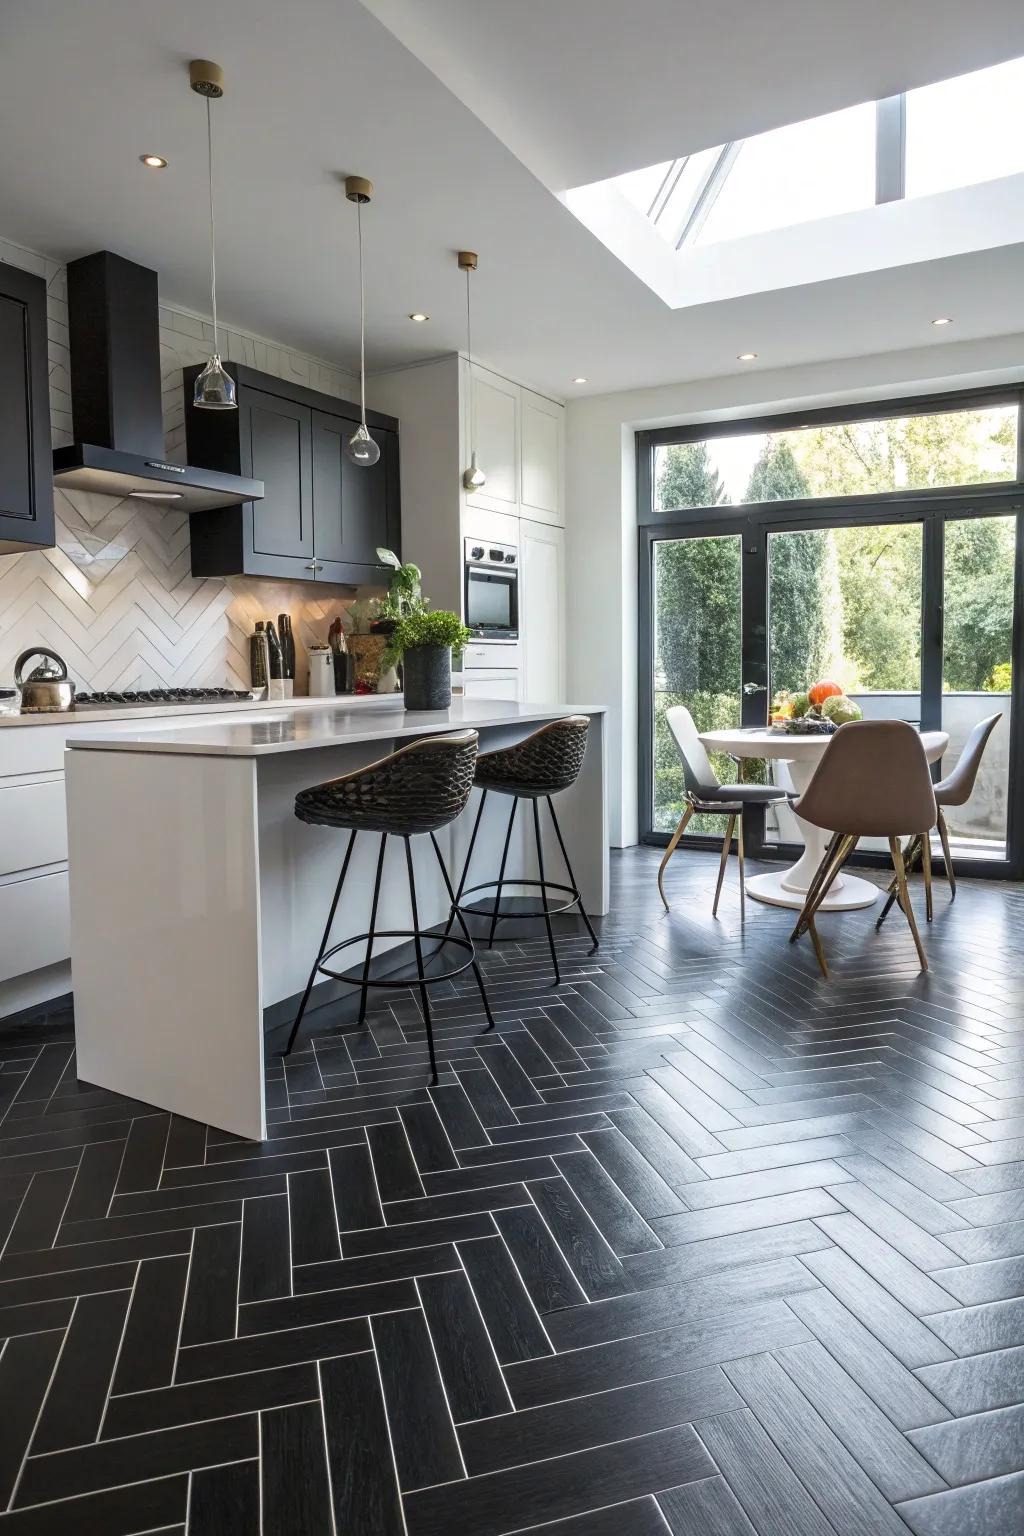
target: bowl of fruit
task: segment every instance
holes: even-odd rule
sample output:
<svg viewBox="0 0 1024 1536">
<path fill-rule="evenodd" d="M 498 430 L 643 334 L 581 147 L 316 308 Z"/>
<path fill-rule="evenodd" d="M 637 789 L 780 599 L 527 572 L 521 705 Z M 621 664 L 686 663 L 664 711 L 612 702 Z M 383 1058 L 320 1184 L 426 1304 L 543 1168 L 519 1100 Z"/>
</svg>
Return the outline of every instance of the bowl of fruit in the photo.
<svg viewBox="0 0 1024 1536">
<path fill-rule="evenodd" d="M 793 693 L 784 689 L 773 700 L 770 729 L 777 734 L 807 735 L 832 735 L 841 725 L 862 719 L 862 712 L 859 706 L 844 694 L 841 687 L 833 681 L 824 680 L 814 683 L 806 692 Z"/>
</svg>

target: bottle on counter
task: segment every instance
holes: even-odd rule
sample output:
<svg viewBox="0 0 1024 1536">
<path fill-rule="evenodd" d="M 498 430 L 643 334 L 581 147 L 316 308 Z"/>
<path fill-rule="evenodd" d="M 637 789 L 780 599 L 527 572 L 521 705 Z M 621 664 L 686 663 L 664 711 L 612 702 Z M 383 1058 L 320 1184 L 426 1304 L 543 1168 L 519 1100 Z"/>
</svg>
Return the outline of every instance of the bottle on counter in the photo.
<svg viewBox="0 0 1024 1536">
<path fill-rule="evenodd" d="M 353 690 L 352 658 L 348 648 L 340 616 L 335 618 L 329 629 L 328 640 L 333 656 L 335 687 L 335 693 L 344 695 L 351 694 Z"/>
<path fill-rule="evenodd" d="M 249 642 L 250 666 L 250 681 L 253 689 L 267 689 L 269 682 L 269 650 L 263 621 L 257 621 Z"/>
<path fill-rule="evenodd" d="M 265 632 L 268 650 L 268 698 L 278 700 L 286 698 L 285 688 L 283 651 L 272 621 L 268 620 L 265 627 Z"/>
<path fill-rule="evenodd" d="M 296 653 L 294 636 L 290 614 L 282 613 L 279 617 L 279 638 L 282 650 L 283 678 L 285 685 L 285 697 L 292 697 L 294 692 L 294 683 L 296 672 Z"/>
</svg>

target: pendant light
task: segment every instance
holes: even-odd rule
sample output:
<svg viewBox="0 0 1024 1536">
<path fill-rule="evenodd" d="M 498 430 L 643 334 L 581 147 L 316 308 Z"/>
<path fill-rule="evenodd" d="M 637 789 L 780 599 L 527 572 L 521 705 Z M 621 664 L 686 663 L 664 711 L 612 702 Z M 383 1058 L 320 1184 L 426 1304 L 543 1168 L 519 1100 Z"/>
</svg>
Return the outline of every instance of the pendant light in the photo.
<svg viewBox="0 0 1024 1536">
<path fill-rule="evenodd" d="M 479 490 L 486 482 L 486 475 L 477 464 L 475 394 L 472 371 L 470 274 L 478 268 L 478 254 L 471 251 L 458 251 L 457 258 L 459 269 L 466 272 L 466 314 L 467 356 L 469 369 L 470 429 L 470 465 L 463 471 L 462 480 L 464 488 L 468 490 Z"/>
<path fill-rule="evenodd" d="M 204 98 L 206 106 L 209 190 L 211 295 L 213 331 L 213 353 L 195 381 L 193 403 L 198 408 L 214 410 L 229 410 L 238 408 L 235 381 L 223 367 L 219 353 L 217 312 L 213 160 L 211 101 L 222 97 L 224 92 L 224 74 L 219 65 L 207 60 L 192 60 L 189 66 L 190 88 Z"/>
<path fill-rule="evenodd" d="M 345 179 L 345 194 L 347 199 L 355 203 L 357 209 L 360 327 L 360 400 L 361 418 L 359 426 L 345 445 L 345 452 L 350 461 L 361 467 L 370 467 L 378 462 L 380 455 L 379 445 L 371 438 L 366 421 L 365 388 L 365 310 L 361 216 L 362 206 L 370 202 L 373 194 L 373 183 L 362 177 L 350 176 Z"/>
</svg>

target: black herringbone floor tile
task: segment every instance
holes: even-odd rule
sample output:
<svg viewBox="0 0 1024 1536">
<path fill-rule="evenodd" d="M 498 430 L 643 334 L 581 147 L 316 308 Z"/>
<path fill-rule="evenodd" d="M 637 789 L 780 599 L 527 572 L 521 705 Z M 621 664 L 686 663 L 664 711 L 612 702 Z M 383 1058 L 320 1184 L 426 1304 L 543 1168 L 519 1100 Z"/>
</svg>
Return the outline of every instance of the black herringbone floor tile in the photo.
<svg viewBox="0 0 1024 1536">
<path fill-rule="evenodd" d="M 473 983 L 436 988 L 440 1086 L 430 1089 L 418 998 L 382 993 L 363 1033 L 331 1028 L 329 1008 L 286 1065 L 268 1057 L 269 1141 L 259 1146 L 76 1081 L 67 1013 L 0 1032 L 0 1533 L 269 1532 L 489 1536 L 541 1527 L 545 1536 L 777 1536 L 872 1536 L 1016 1530 L 1024 1492 L 1024 998 L 1013 953 L 1024 939 L 1024 899 L 1016 887 L 965 883 L 953 906 L 939 890 L 925 975 L 897 927 L 875 936 L 870 911 L 827 918 L 835 979 L 822 984 L 810 955 L 786 945 L 792 915 L 749 904 L 744 923 L 728 884 L 718 922 L 709 915 L 715 859 L 694 853 L 673 861 L 667 916 L 656 894 L 657 852 L 637 849 L 613 858 L 613 906 L 596 955 L 566 921 L 559 928 L 563 985 L 552 988 L 544 931 L 481 950 L 498 1028 L 487 1035 Z"/>
</svg>

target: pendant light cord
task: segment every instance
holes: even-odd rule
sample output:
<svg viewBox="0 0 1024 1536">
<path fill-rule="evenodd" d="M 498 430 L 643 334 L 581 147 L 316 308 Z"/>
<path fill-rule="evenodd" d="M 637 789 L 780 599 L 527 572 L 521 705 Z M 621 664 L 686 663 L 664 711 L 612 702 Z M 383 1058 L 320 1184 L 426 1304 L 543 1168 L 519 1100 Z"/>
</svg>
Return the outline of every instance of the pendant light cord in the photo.
<svg viewBox="0 0 1024 1536">
<path fill-rule="evenodd" d="M 361 202 L 357 200 L 358 260 L 360 304 L 360 377 L 361 399 L 361 420 L 363 428 L 366 429 L 365 381 L 365 315 L 363 261 L 363 248 L 361 224 Z"/>
<path fill-rule="evenodd" d="M 207 129 L 208 133 L 208 157 L 210 225 L 211 281 L 211 294 L 214 341 L 213 352 L 219 356 L 216 286 L 215 223 L 212 124 L 210 96 L 206 96 Z"/>
<path fill-rule="evenodd" d="M 472 360 L 471 319 L 470 286 L 471 268 L 466 266 L 466 304 L 467 326 L 467 356 L 469 375 L 470 416 L 470 440 L 471 462 L 475 453 L 475 443 L 476 439 L 475 428 L 475 391 L 473 385 Z"/>
</svg>

